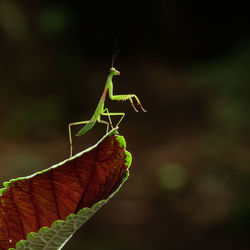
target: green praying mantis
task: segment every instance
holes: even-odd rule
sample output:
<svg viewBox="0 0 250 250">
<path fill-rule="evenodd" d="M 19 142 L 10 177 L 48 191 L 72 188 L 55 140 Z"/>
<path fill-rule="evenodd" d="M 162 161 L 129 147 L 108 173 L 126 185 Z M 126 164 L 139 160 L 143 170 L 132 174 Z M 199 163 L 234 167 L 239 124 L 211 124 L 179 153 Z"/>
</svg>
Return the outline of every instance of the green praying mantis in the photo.
<svg viewBox="0 0 250 250">
<path fill-rule="evenodd" d="M 69 133 L 70 149 L 70 159 L 72 156 L 72 149 L 73 151 L 72 140 L 71 127 L 76 125 L 80 125 L 85 124 L 82 128 L 76 135 L 76 136 L 80 136 L 88 132 L 96 123 L 96 122 L 101 123 L 106 125 L 106 134 L 109 130 L 109 126 L 110 124 L 113 130 L 113 127 L 112 122 L 110 116 L 121 116 L 121 117 L 116 126 L 117 127 L 125 116 L 125 113 L 110 113 L 108 109 L 104 107 L 104 103 L 106 98 L 107 92 L 109 93 L 109 98 L 112 100 L 122 101 L 129 100 L 133 108 L 137 113 L 138 111 L 133 103 L 133 99 L 134 97 L 143 112 L 147 112 L 143 107 L 139 99 L 135 94 L 115 95 L 113 93 L 113 84 L 112 80 L 113 76 L 117 76 L 121 73 L 113 67 L 113 61 L 110 70 L 110 72 L 107 78 L 105 87 L 103 91 L 102 95 L 96 108 L 95 111 L 90 120 L 83 121 L 71 123 L 68 126 Z M 101 116 L 108 116 L 109 122 L 106 121 L 101 119 Z"/>
</svg>

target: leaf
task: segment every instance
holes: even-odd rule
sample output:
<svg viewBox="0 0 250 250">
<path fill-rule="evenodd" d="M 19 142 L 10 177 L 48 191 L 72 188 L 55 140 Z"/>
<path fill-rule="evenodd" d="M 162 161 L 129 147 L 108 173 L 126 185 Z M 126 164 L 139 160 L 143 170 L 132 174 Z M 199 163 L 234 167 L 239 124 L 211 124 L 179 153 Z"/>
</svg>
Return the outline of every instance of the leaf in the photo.
<svg viewBox="0 0 250 250">
<path fill-rule="evenodd" d="M 128 169 L 131 163 L 131 154 L 125 150 L 126 144 L 123 137 L 117 135 L 117 128 L 107 134 L 95 145 L 79 153 L 73 157 L 42 171 L 27 177 L 18 178 L 4 183 L 5 188 L 0 189 L 0 249 L 7 249 L 16 247 L 16 249 L 60 249 L 78 228 L 83 224 L 118 191 L 121 185 L 127 178 L 129 174 Z"/>
</svg>

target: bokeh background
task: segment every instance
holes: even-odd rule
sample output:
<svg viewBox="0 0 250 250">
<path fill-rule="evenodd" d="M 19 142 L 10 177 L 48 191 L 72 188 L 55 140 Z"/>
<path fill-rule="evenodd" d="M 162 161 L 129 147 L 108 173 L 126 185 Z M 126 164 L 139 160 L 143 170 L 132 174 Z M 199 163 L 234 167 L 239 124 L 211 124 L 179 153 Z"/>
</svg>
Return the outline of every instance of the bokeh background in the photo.
<svg viewBox="0 0 250 250">
<path fill-rule="evenodd" d="M 0 0 L 0 7 L 0 163 L 1 181 L 31 174 L 63 160 L 68 157 L 69 149 L 67 125 L 72 122 L 90 118 L 100 98 L 110 66 L 114 42 L 118 36 L 118 47 L 120 51 L 115 65 L 122 75 L 114 79 L 114 94 L 137 93 L 148 112 L 135 113 L 128 102 L 117 103 L 107 100 L 107 107 L 114 112 L 126 112 L 126 116 L 119 128 L 120 134 L 125 136 L 128 150 L 133 154 L 131 175 L 118 194 L 74 235 L 64 249 L 112 250 L 213 249 L 250 249 L 249 235 L 250 231 L 250 115 L 250 18 L 245 16 L 221 16 L 197 15 L 197 8 L 184 6 L 182 1 L 161 1 L 138 3 L 134 1 L 108 2 L 45 1 L 27 1 Z M 74 151 L 78 152 L 99 140 L 105 132 L 103 125 L 97 125 L 89 133 L 79 138 L 74 138 Z"/>
</svg>

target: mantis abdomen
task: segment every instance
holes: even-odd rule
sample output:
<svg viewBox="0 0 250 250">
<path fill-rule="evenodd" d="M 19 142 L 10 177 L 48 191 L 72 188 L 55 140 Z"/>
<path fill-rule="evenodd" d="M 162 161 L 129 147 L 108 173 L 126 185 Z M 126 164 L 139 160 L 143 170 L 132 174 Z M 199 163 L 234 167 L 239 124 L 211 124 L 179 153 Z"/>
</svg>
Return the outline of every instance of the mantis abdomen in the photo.
<svg viewBox="0 0 250 250">
<path fill-rule="evenodd" d="M 86 133 L 95 125 L 96 121 L 97 120 L 91 120 L 75 135 L 80 136 Z"/>
</svg>

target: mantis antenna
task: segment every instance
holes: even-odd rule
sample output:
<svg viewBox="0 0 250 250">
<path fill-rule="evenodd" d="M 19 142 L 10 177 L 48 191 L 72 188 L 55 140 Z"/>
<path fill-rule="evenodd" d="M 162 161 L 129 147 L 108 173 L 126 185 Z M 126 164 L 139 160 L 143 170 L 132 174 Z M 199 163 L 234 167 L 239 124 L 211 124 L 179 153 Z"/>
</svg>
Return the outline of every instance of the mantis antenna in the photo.
<svg viewBox="0 0 250 250">
<path fill-rule="evenodd" d="M 118 54 L 120 51 L 121 50 L 117 50 L 115 53 L 114 55 L 113 53 L 112 60 L 111 68 L 115 67 L 113 66 Z"/>
<path fill-rule="evenodd" d="M 112 57 L 111 68 L 115 67 L 114 66 L 114 63 L 118 54 L 120 51 L 121 50 L 115 50 L 117 49 L 118 37 L 116 37 L 113 50 Z"/>
</svg>

